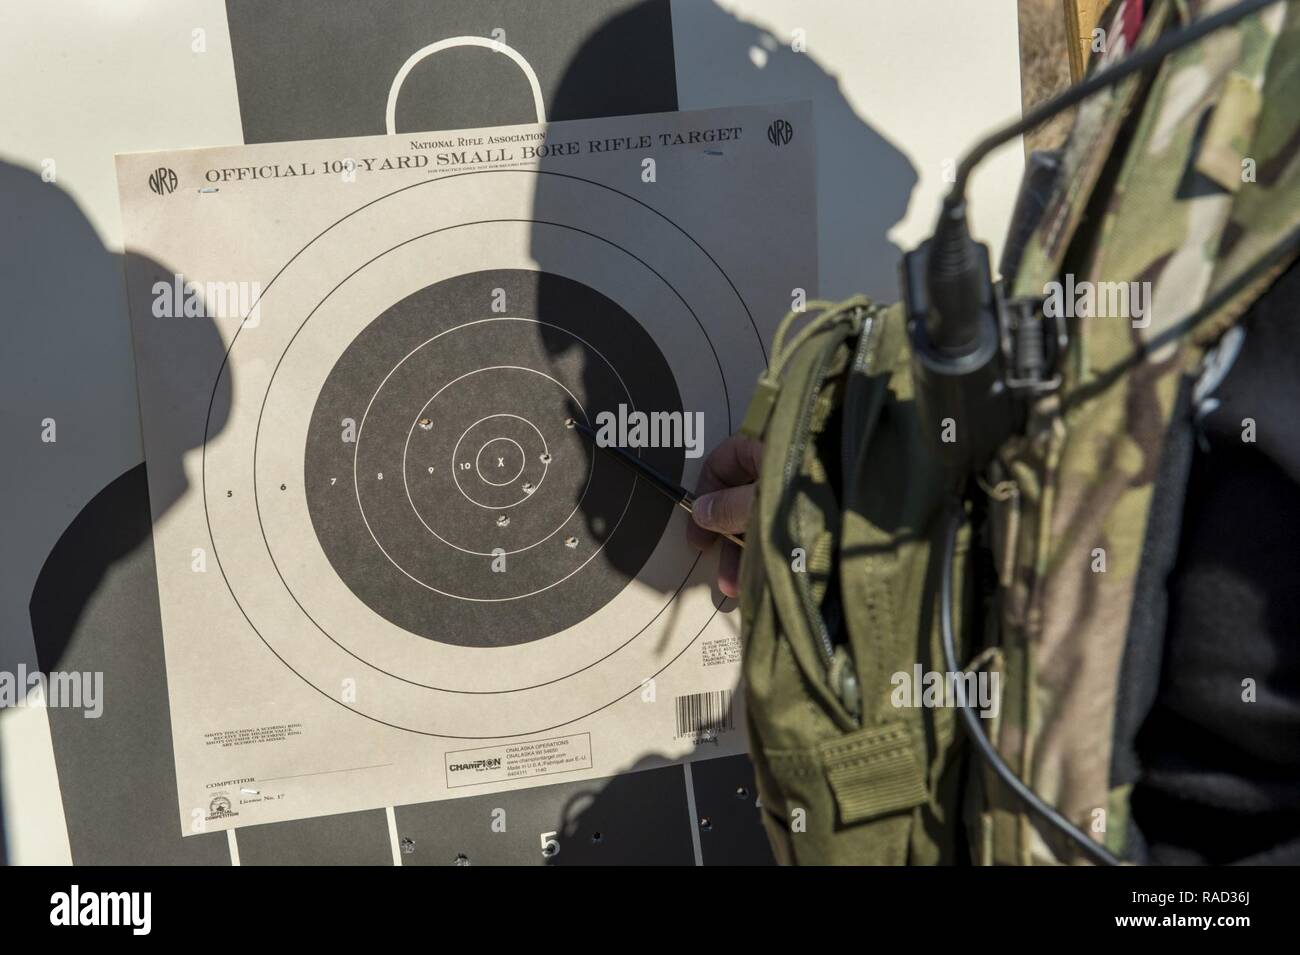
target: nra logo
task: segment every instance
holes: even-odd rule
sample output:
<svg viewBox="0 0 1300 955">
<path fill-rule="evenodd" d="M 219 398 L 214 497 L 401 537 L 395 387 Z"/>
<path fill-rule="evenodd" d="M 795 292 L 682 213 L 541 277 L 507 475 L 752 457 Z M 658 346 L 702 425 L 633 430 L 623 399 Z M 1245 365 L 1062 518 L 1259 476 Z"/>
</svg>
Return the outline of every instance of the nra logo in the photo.
<svg viewBox="0 0 1300 955">
<path fill-rule="evenodd" d="M 177 187 L 178 178 L 174 170 L 166 167 L 159 167 L 148 177 L 148 184 L 151 191 L 157 195 L 167 195 L 173 193 Z"/>
<path fill-rule="evenodd" d="M 768 128 L 767 133 L 767 137 L 770 143 L 775 146 L 782 146 L 790 143 L 793 137 L 793 127 L 787 120 L 779 119 L 772 122 Z"/>
</svg>

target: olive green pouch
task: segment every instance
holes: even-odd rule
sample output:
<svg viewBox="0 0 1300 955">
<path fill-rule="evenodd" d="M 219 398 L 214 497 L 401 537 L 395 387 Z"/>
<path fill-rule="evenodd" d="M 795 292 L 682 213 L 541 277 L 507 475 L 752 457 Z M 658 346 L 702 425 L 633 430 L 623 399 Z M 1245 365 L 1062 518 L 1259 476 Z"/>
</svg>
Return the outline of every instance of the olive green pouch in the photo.
<svg viewBox="0 0 1300 955">
<path fill-rule="evenodd" d="M 860 297 L 838 304 L 814 303 L 820 311 L 787 346 L 784 334 L 799 316 L 788 316 L 774 343 L 772 364 L 761 380 L 741 431 L 764 441 L 765 450 L 741 573 L 743 660 L 751 748 L 766 827 L 781 862 L 894 864 L 950 862 L 955 852 L 958 776 L 951 709 L 910 706 L 915 664 L 941 671 L 930 550 L 943 500 L 943 484 L 923 446 L 912 404 L 901 309 L 879 307 Z"/>
</svg>

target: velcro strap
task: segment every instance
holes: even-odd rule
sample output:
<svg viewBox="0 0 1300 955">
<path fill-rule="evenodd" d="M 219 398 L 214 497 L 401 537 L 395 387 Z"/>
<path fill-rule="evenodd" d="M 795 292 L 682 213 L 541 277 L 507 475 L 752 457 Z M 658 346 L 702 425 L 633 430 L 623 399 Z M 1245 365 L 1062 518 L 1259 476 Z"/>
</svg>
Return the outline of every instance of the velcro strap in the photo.
<svg viewBox="0 0 1300 955">
<path fill-rule="evenodd" d="M 911 734 L 905 722 L 897 721 L 858 731 L 819 747 L 820 757 L 843 824 L 852 824 L 890 813 L 907 810 L 928 800 L 921 761 L 915 752 Z"/>
</svg>

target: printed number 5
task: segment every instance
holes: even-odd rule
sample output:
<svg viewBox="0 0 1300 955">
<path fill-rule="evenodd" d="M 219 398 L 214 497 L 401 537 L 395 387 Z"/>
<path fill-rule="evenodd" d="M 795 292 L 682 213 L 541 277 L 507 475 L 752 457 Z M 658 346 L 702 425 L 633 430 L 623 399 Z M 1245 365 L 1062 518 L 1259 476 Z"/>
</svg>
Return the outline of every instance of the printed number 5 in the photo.
<svg viewBox="0 0 1300 955">
<path fill-rule="evenodd" d="M 542 854 L 547 857 L 553 857 L 559 854 L 560 850 L 560 844 L 553 837 L 558 833 L 553 831 L 540 834 Z"/>
</svg>

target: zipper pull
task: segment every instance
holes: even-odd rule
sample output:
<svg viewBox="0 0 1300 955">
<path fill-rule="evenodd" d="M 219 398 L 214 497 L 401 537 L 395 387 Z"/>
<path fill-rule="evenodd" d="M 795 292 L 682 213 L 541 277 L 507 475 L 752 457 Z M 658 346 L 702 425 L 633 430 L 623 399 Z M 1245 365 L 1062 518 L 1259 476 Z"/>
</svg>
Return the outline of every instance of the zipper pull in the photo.
<svg viewBox="0 0 1300 955">
<path fill-rule="evenodd" d="M 862 711 L 861 690 L 851 656 L 843 645 L 839 645 L 834 648 L 828 672 L 828 678 L 832 689 L 855 722 L 861 723 Z"/>
</svg>

